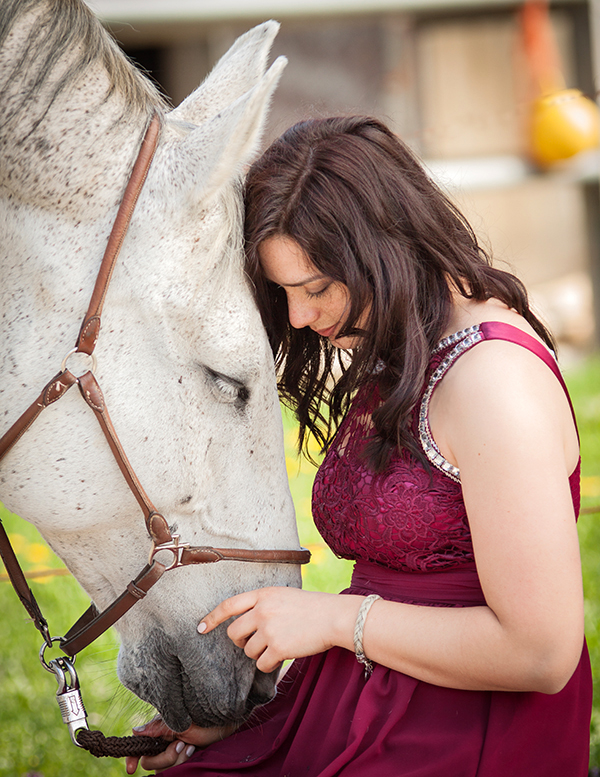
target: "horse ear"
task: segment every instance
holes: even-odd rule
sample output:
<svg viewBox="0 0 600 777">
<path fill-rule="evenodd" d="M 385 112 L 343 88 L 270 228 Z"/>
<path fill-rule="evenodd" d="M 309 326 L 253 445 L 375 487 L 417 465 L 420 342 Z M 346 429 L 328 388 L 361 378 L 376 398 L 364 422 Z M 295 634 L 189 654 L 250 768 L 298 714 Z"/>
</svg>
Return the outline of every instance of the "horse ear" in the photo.
<svg viewBox="0 0 600 777">
<path fill-rule="evenodd" d="M 278 22 L 271 20 L 257 26 L 240 36 L 218 62 L 202 84 L 169 114 L 171 118 L 181 121 L 198 125 L 210 117 L 215 115 L 255 86 L 265 72 L 268 57 L 273 41 L 277 34 L 280 26 Z"/>
<path fill-rule="evenodd" d="M 242 173 L 244 166 L 256 155 L 264 127 L 270 101 L 287 61 L 285 57 L 279 57 L 255 86 L 218 114 L 193 130 L 178 144 L 170 171 L 174 181 L 181 193 L 194 199 L 205 199 L 218 190 L 234 177 Z"/>
</svg>

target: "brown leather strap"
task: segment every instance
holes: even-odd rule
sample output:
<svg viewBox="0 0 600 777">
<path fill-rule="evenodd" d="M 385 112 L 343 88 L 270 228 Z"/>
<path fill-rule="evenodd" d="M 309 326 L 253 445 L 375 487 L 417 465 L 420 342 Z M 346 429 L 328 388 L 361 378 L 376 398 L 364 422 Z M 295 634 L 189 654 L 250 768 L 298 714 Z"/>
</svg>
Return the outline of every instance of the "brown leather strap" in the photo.
<svg viewBox="0 0 600 777">
<path fill-rule="evenodd" d="M 157 511 L 143 488 L 132 467 L 119 440 L 108 413 L 102 392 L 94 375 L 90 372 L 87 372 L 79 378 L 79 388 L 84 399 L 93 410 L 122 473 L 132 492 L 136 498 L 144 514 L 148 531 L 157 544 L 167 542 L 172 538 L 166 521 Z"/>
<path fill-rule="evenodd" d="M 108 629 L 140 599 L 144 597 L 148 591 L 162 576 L 168 568 L 154 559 L 152 564 L 145 567 L 135 580 L 129 583 L 126 590 L 100 614 L 93 604 L 71 628 L 59 644 L 68 656 L 74 656 Z M 311 554 L 307 549 L 293 550 L 253 550 L 200 547 L 184 548 L 180 565 L 215 563 L 226 560 L 242 562 L 306 564 L 310 561 Z"/>
<path fill-rule="evenodd" d="M 60 643 L 61 649 L 69 656 L 74 656 L 96 639 L 107 630 L 129 610 L 162 576 L 166 568 L 156 560 L 152 565 L 147 565 L 137 577 L 129 585 L 126 590 L 105 609 L 100 614 L 92 605 L 67 633 Z M 130 588 L 134 588 L 135 594 Z"/>
<path fill-rule="evenodd" d="M 61 639 L 61 646 L 67 655 L 73 656 L 101 635 L 131 608 L 162 576 L 165 571 L 182 565 L 212 563 L 224 560 L 263 563 L 281 563 L 304 564 L 309 562 L 311 553 L 307 550 L 260 550 L 178 546 L 164 517 L 157 512 L 138 479 L 122 447 L 108 413 L 102 392 L 92 372 L 87 372 L 78 379 L 69 370 L 63 370 L 49 382 L 37 399 L 0 440 L 0 460 L 30 427 L 44 408 L 61 398 L 74 383 L 78 383 L 83 398 L 93 410 L 124 477 L 144 513 L 147 529 L 155 546 L 168 545 L 174 552 L 174 563 L 167 567 L 155 559 L 128 585 L 126 590 L 101 613 L 92 605 L 71 628 L 65 637 Z M 150 122 L 114 223 L 88 309 L 79 333 L 76 350 L 92 355 L 100 329 L 100 317 L 110 279 L 132 215 L 155 151 L 160 127 L 160 119 L 155 115 Z M 47 642 L 51 644 L 48 626 L 30 589 L 3 527 L 0 529 L 0 550 L 13 585 L 24 605 Z"/>
<path fill-rule="evenodd" d="M 116 217 L 103 258 L 87 312 L 81 327 L 76 347 L 78 351 L 92 355 L 100 328 L 100 316 L 109 282 L 136 204 L 147 175 L 156 148 L 160 126 L 160 118 L 155 112 L 147 129 Z M 45 407 L 61 398 L 77 380 L 68 370 L 62 370 L 44 388 L 41 394 L 0 439 L 0 461 L 37 418 Z"/>
<path fill-rule="evenodd" d="M 62 397 L 72 385 L 76 382 L 76 378 L 68 370 L 64 370 L 52 378 L 42 391 L 39 396 L 0 439 L 0 461 L 31 426 L 45 408 Z M 12 584 L 20 600 L 32 619 L 33 623 L 43 636 L 47 644 L 51 645 L 48 625 L 34 596 L 26 581 L 24 574 L 16 556 L 4 527 L 0 520 L 0 554 Z"/>
<path fill-rule="evenodd" d="M 64 370 L 53 377 L 50 382 L 46 385 L 38 397 L 0 439 L 0 461 L 30 427 L 46 407 L 60 399 L 77 380 L 68 370 Z"/>
<path fill-rule="evenodd" d="M 182 552 L 181 565 L 213 563 L 224 560 L 245 562 L 264 563 L 305 564 L 310 561 L 311 553 L 306 549 L 293 550 L 265 549 L 258 550 L 227 548 L 220 548 L 198 546 L 184 549 Z"/>
<path fill-rule="evenodd" d="M 113 270 L 140 193 L 142 189 L 156 148 L 160 127 L 159 115 L 155 113 L 148 127 L 119 208 L 106 248 L 87 312 L 83 320 L 77 343 L 77 350 L 91 355 L 95 347 L 100 329 L 100 317 Z"/>
<path fill-rule="evenodd" d="M 32 591 L 27 584 L 24 574 L 15 554 L 7 534 L 0 519 L 0 554 L 14 589 L 23 605 L 32 619 L 33 623 L 44 638 L 48 647 L 52 645 L 47 621 L 44 617 Z"/>
<path fill-rule="evenodd" d="M 77 344 L 78 350 L 89 354 L 93 352 L 100 326 L 100 315 L 110 279 L 119 252 L 156 148 L 160 126 L 159 116 L 155 113 L 147 130 L 110 235 L 87 313 L 82 325 Z M 0 439 L 0 461 L 31 426 L 45 408 L 62 397 L 73 384 L 80 382 L 69 370 L 62 369 L 44 388 L 39 396 Z M 0 553 L 16 593 L 49 645 L 51 644 L 47 623 L 32 592 L 27 585 L 25 577 L 5 530 L 1 525 L 0 534 Z M 108 419 L 109 424 L 122 457 L 116 456 L 120 466 L 123 458 L 126 463 L 127 480 L 141 505 L 150 531 L 162 542 L 171 537 L 164 517 L 157 514 L 130 466 Z M 98 636 L 121 616 L 112 617 L 115 612 L 123 613 L 139 600 L 134 591 L 140 592 L 144 586 L 150 587 L 162 576 L 161 566 L 158 562 L 142 571 L 143 586 L 134 581 L 135 589 L 125 592 L 109 609 L 111 614 L 100 620 L 102 627 L 94 626 L 92 631 Z M 90 629 L 96 620 L 89 615 L 96 609 L 92 606 L 70 631 L 74 633 L 86 624 L 85 628 Z M 88 405 L 98 399 L 90 394 Z"/>
</svg>

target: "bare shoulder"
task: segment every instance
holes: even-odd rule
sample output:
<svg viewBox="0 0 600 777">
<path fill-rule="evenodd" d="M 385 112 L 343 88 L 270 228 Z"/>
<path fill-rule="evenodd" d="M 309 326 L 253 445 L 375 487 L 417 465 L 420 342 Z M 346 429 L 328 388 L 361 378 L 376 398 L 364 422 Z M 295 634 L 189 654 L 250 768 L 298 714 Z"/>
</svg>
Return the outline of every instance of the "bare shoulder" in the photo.
<svg viewBox="0 0 600 777">
<path fill-rule="evenodd" d="M 538 355 L 520 345 L 502 340 L 486 340 L 477 344 L 459 358 L 448 371 L 434 394 L 430 407 L 430 422 L 434 438 L 449 460 L 458 466 L 462 450 L 467 446 L 496 441 L 500 444 L 529 445 L 560 444 L 568 467 L 574 468 L 578 457 L 578 443 L 569 403 L 563 388 L 553 372 Z M 507 311 L 510 315 L 493 318 L 509 323 L 542 342 L 528 324 L 514 312 Z"/>
<path fill-rule="evenodd" d="M 445 376 L 440 387 L 440 394 L 447 394 L 446 399 L 463 403 L 466 396 L 470 396 L 471 401 L 481 401 L 484 405 L 488 401 L 515 398 L 524 401 L 533 395 L 538 403 L 547 390 L 553 398 L 566 401 L 564 391 L 551 370 L 536 354 L 521 345 L 498 339 L 490 339 L 479 343 L 459 358 Z M 461 322 L 466 327 L 476 324 L 495 322 L 506 323 L 530 336 L 543 347 L 547 347 L 528 322 L 515 311 L 496 300 L 489 300 L 483 303 L 475 303 L 464 308 Z"/>
<path fill-rule="evenodd" d="M 462 429 L 473 427 L 477 429 L 483 420 L 488 428 L 507 423 L 528 426 L 536 421 L 553 423 L 557 416 L 562 417 L 563 411 L 568 410 L 568 403 L 562 387 L 549 367 L 535 354 L 519 345 L 501 340 L 490 340 L 479 343 L 458 359 L 445 376 L 439 387 L 438 401 L 449 413 L 446 425 L 451 426 L 450 422 L 452 418 L 456 419 Z M 437 405 L 432 402 L 432 413 Z"/>
</svg>

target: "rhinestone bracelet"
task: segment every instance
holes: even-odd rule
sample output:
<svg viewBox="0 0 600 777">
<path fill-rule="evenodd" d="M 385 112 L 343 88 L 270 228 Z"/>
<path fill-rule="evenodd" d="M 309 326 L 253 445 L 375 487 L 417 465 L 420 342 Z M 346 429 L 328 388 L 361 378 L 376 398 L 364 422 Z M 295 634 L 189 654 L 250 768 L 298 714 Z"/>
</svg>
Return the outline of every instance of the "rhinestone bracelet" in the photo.
<svg viewBox="0 0 600 777">
<path fill-rule="evenodd" d="M 366 657 L 363 647 L 363 635 L 365 622 L 369 611 L 371 607 L 376 600 L 381 599 L 380 595 L 372 594 L 364 599 L 359 609 L 355 625 L 353 638 L 356 657 L 358 662 L 364 664 L 365 668 L 365 680 L 368 680 L 373 671 L 373 663 Z"/>
</svg>

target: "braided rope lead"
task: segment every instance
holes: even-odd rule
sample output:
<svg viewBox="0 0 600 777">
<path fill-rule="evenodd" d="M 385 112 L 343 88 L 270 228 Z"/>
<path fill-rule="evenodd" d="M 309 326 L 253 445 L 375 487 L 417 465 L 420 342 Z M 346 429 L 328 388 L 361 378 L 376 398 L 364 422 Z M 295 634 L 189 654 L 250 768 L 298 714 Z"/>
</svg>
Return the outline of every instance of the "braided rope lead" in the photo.
<svg viewBox="0 0 600 777">
<path fill-rule="evenodd" d="M 363 645 L 363 635 L 365 622 L 370 609 L 375 601 L 382 598 L 375 594 L 371 594 L 364 599 L 359 609 L 354 630 L 353 639 L 356 657 L 358 662 L 364 664 L 365 668 L 365 680 L 368 680 L 373 671 L 373 663 L 365 656 Z"/>
<path fill-rule="evenodd" d="M 170 743 L 168 740 L 143 736 L 135 736 L 119 737 L 113 736 L 105 737 L 103 733 L 98 730 L 80 729 L 76 735 L 77 743 L 97 758 L 104 757 L 122 758 L 128 756 L 140 757 L 145 756 L 154 756 L 163 752 Z"/>
</svg>

